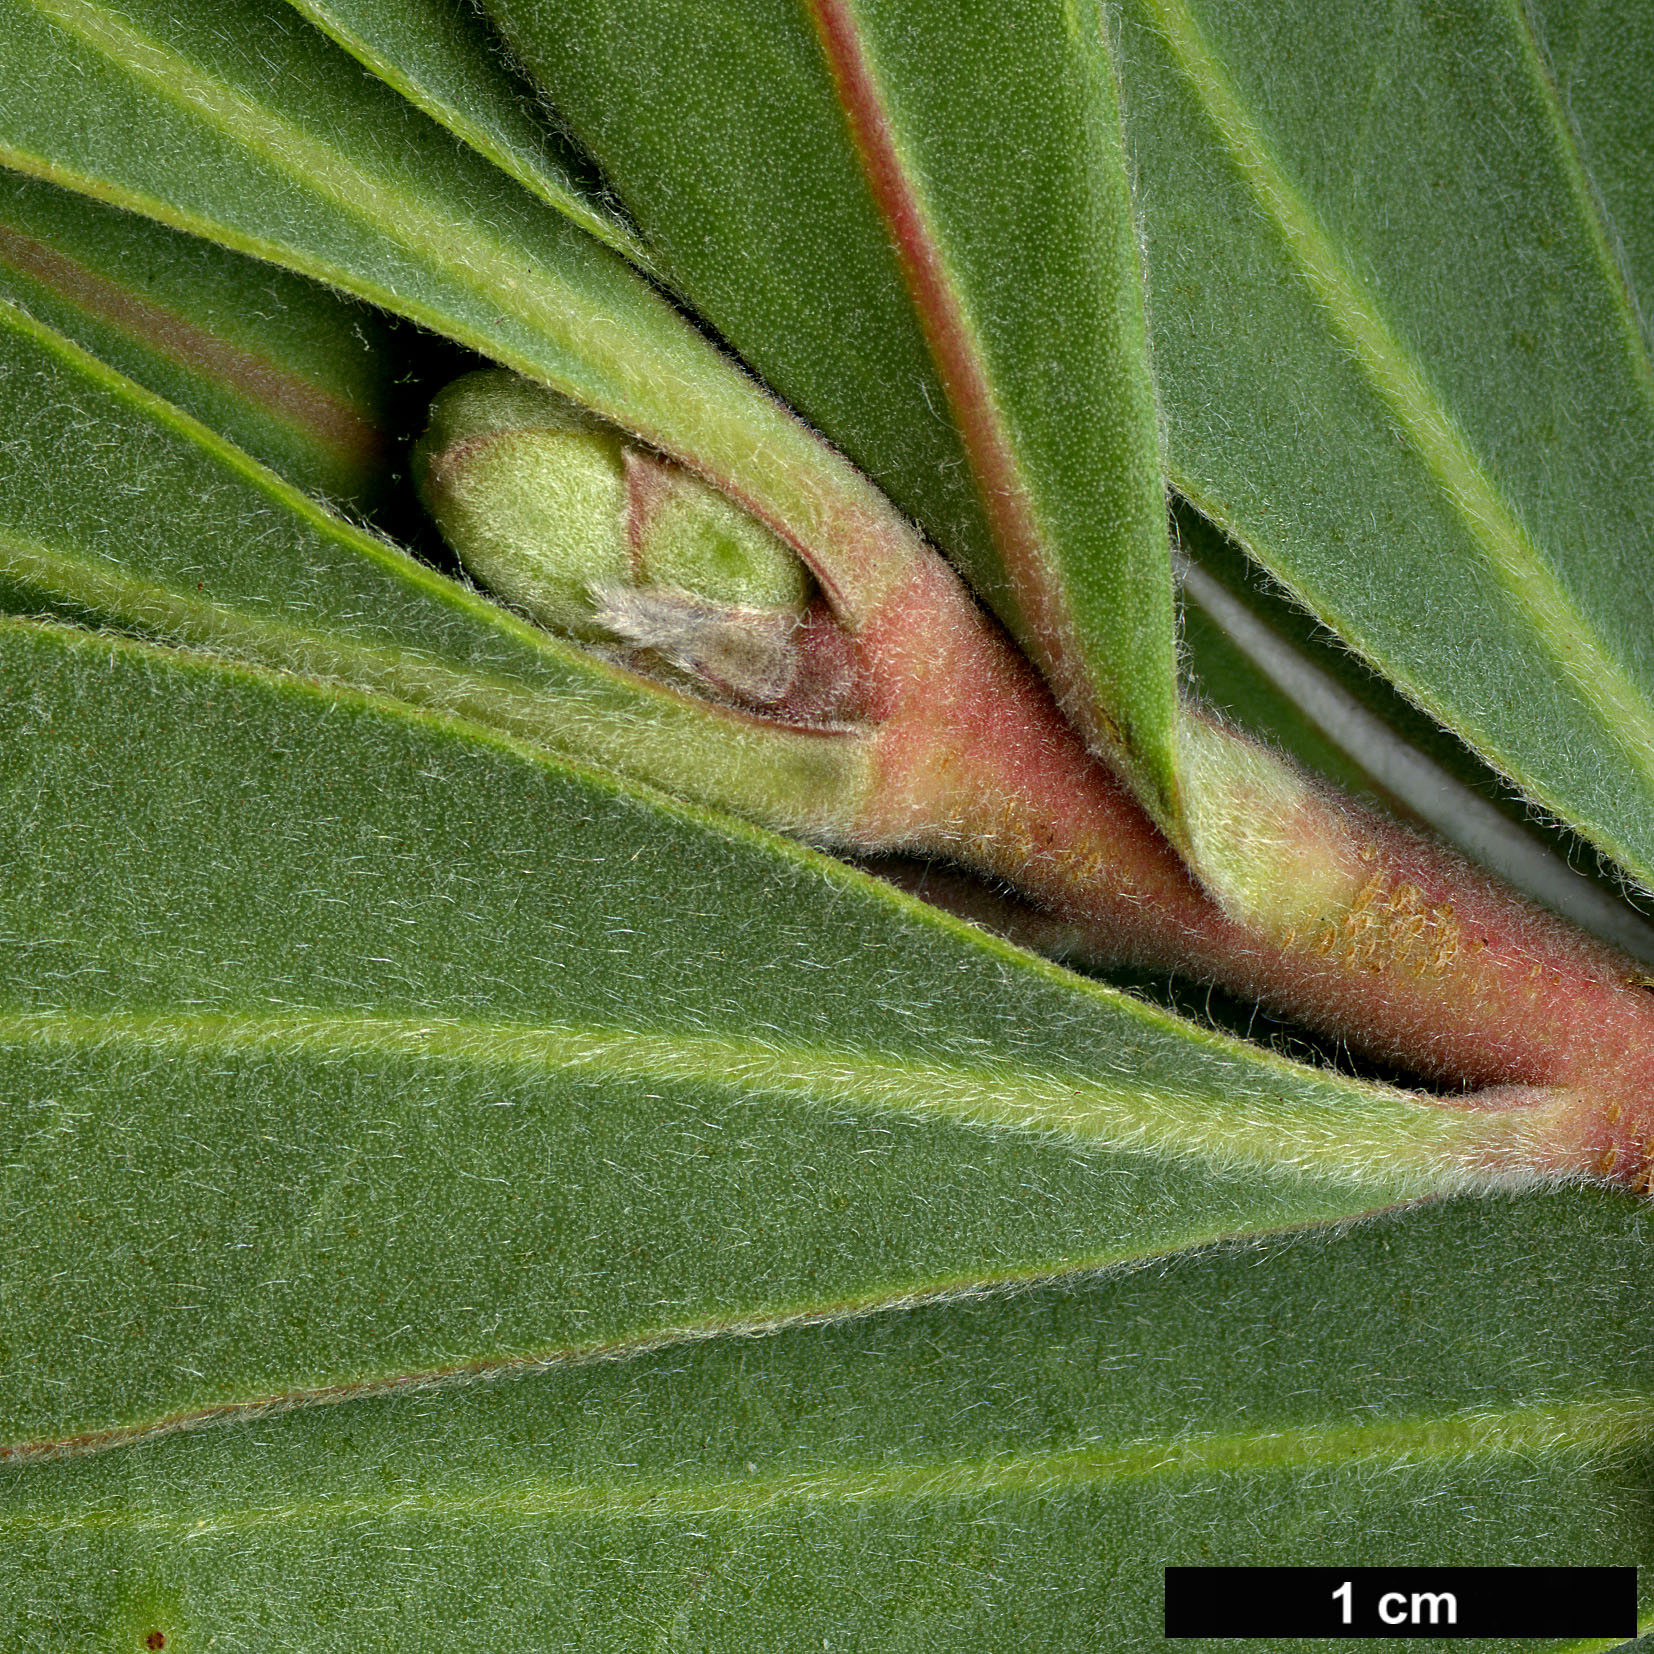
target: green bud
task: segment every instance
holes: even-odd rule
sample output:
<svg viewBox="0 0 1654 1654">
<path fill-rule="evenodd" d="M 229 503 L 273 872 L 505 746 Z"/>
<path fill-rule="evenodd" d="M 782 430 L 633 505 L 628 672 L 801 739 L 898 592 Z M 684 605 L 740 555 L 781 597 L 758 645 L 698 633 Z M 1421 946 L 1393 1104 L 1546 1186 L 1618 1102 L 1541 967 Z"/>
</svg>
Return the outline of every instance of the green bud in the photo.
<svg viewBox="0 0 1654 1654">
<path fill-rule="evenodd" d="M 772 634 L 783 617 L 790 623 L 807 608 L 811 588 L 808 573 L 791 549 L 727 498 L 681 467 L 630 442 L 621 432 L 549 390 L 501 369 L 470 374 L 446 388 L 434 401 L 428 429 L 416 450 L 415 471 L 422 498 L 469 574 L 485 588 L 545 626 L 587 640 L 643 644 L 631 622 L 616 629 L 615 614 L 661 613 L 663 603 L 723 626 L 759 621 Z M 628 592 L 650 595 L 642 609 L 625 601 Z M 666 651 L 681 665 L 685 649 Z"/>
<path fill-rule="evenodd" d="M 501 369 L 470 374 L 444 389 L 433 402 L 427 431 L 415 450 L 414 474 L 424 503 L 468 573 L 486 589 L 548 628 L 593 638 L 591 588 L 631 582 L 632 564 L 627 530 L 628 496 L 623 435 L 549 390 Z"/>
<path fill-rule="evenodd" d="M 809 576 L 797 556 L 770 531 L 727 498 L 683 468 L 633 448 L 627 455 L 631 497 L 630 527 L 637 553 L 637 585 L 676 588 L 709 602 L 752 608 L 799 611 L 809 602 Z"/>
</svg>

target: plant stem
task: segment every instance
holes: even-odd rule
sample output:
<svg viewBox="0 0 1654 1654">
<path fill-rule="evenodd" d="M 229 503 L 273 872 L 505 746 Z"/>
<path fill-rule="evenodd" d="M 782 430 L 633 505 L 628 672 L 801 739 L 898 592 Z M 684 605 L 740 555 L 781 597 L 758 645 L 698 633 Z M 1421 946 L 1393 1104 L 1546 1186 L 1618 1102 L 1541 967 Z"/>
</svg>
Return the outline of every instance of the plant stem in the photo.
<svg viewBox="0 0 1654 1654">
<path fill-rule="evenodd" d="M 1338 795 L 1234 732 L 1189 712 L 1188 744 L 1204 764 L 1206 798 L 1226 811 L 1225 844 L 1248 881 L 1241 900 L 1219 905 L 1123 786 L 1087 752 L 1034 672 L 938 563 L 927 563 L 858 632 L 876 778 L 853 834 L 855 848 L 939 855 L 1009 883 L 1058 921 L 1077 930 L 1100 960 L 1175 971 L 1219 984 L 1462 1095 L 1439 1100 L 1470 1108 L 1530 1107 L 1544 1115 L 1542 1170 L 1599 1175 L 1647 1188 L 1654 1123 L 1654 998 L 1636 963 L 1519 896 L 1451 851 Z"/>
</svg>

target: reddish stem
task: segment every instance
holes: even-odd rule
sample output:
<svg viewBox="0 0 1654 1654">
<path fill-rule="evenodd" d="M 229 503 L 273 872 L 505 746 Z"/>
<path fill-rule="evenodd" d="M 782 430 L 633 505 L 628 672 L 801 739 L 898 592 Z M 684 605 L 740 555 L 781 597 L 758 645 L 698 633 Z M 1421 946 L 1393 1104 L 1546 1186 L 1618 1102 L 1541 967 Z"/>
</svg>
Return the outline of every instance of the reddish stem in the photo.
<svg viewBox="0 0 1654 1654">
<path fill-rule="evenodd" d="M 1090 756 L 1026 661 L 971 604 L 947 569 L 928 559 L 856 634 L 878 777 L 855 838 L 859 849 L 902 849 L 946 857 L 1009 882 L 1053 916 L 1080 929 L 1101 958 L 1176 971 L 1221 984 L 1367 1053 L 1469 1094 L 1451 1101 L 1459 1107 L 1528 1107 L 1544 1113 L 1546 1170 L 1596 1174 L 1648 1189 L 1654 1145 L 1654 998 L 1633 961 L 1510 891 L 1451 851 L 1311 783 L 1297 824 L 1307 850 L 1335 867 L 1345 896 L 1300 929 L 1232 918 L 1211 899 L 1123 786 Z"/>
</svg>

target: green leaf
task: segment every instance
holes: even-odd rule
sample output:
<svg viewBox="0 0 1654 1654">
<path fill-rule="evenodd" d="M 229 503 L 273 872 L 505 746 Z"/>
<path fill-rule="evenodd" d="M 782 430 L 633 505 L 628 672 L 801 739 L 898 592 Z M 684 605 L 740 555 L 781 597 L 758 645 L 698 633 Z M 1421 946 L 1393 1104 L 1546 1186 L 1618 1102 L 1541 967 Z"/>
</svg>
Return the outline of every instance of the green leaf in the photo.
<svg viewBox="0 0 1654 1654">
<path fill-rule="evenodd" d="M 1488 1177 L 1487 1157 L 1522 1129 L 1287 1065 L 1041 964 L 832 863 L 769 838 L 628 793 L 465 724 L 145 647 L 14 621 L 0 631 L 0 674 L 29 689 L 5 705 L 5 957 L 0 1036 L 7 1054 L 5 1332 L 10 1358 L 0 1431 L 10 1443 L 152 1428 L 178 1416 L 419 1371 L 466 1369 L 813 1314 L 1173 1251 L 1215 1237 L 1334 1218 Z"/>
<path fill-rule="evenodd" d="M 0 1474 L 0 1583 L 22 1646 L 139 1649 L 156 1629 L 177 1649 L 285 1644 L 317 1651 L 659 1647 L 1159 1649 L 1162 1566 L 1174 1564 L 1538 1564 L 1646 1561 L 1654 1391 L 1639 1254 L 1652 1240 L 1647 1210 L 1619 1197 L 1559 1195 L 1506 1203 L 1456 1202 L 1392 1216 L 1332 1240 L 1210 1250 L 1146 1270 L 744 1340 L 721 1339 L 516 1380 L 356 1401 Z M 1614 1646 L 1518 1637 L 1479 1643 L 1492 1654 Z M 1306 1654 L 1324 1644 L 1278 1639 L 1271 1651 Z M 1444 1654 L 1461 1642 L 1427 1637 L 1410 1646 Z"/>
<path fill-rule="evenodd" d="M 710 477 L 816 561 L 844 615 L 853 621 L 884 592 L 912 552 L 905 530 L 882 497 L 704 338 L 630 265 L 430 121 L 296 16 L 282 0 L 245 0 L 229 33 L 212 12 L 141 0 L 117 11 L 94 0 L 3 0 L 0 73 L 9 95 L 0 110 L 0 161 L 314 276 L 429 326 L 555 387 Z"/>
<path fill-rule="evenodd" d="M 32 437 L 11 455 L 11 488 L 0 494 L 0 607 L 138 629 L 155 637 L 358 686 L 474 719 L 553 751 L 603 764 L 694 797 L 737 803 L 775 825 L 823 823 L 854 807 L 864 782 L 854 738 L 780 730 L 681 697 L 572 648 L 327 512 L 188 417 L 13 308 L 0 303 L 0 373 L 12 412 Z"/>
<path fill-rule="evenodd" d="M 1157 373 L 1172 481 L 1405 694 L 1464 737 L 1526 795 L 1577 828 L 1645 884 L 1654 879 L 1654 618 L 1645 568 L 1654 513 L 1654 373 L 1627 262 L 1616 212 L 1636 209 L 1621 183 L 1647 155 L 1647 101 L 1638 82 L 1609 74 L 1585 105 L 1610 169 L 1598 183 L 1596 149 L 1580 149 L 1528 13 L 1516 4 L 1402 7 L 1379 29 L 1363 6 L 1289 3 L 1261 9 L 1133 0 L 1119 12 L 1123 99 L 1144 228 Z"/>
<path fill-rule="evenodd" d="M 1603 256 L 1618 266 L 1621 285 L 1647 339 L 1649 295 L 1654 278 L 1654 196 L 1647 161 L 1650 139 L 1640 70 L 1654 55 L 1653 20 L 1639 8 L 1603 8 L 1563 5 L 1554 0 L 1540 0 L 1527 10 L 1527 20 L 1538 39 L 1547 96 L 1560 127 L 1559 142 L 1577 151 L 1578 163 L 1595 197 L 1591 211 L 1604 233 Z"/>
<path fill-rule="evenodd" d="M 256 439 L 95 332 L 0 305 L 0 605 L 36 617 L 0 625 L 0 1459 L 0 1646 L 37 1649 L 649 1646 L 1159 1647 L 1158 1571 L 1167 1561 L 1646 1561 L 1654 1386 L 1648 1361 L 1647 1207 L 1583 1189 L 1489 1197 L 1524 1115 L 1465 1112 L 1285 1061 L 1040 962 L 820 856 L 643 786 L 728 797 L 707 764 L 776 780 L 759 813 L 840 805 L 858 783 L 850 748 L 758 732 L 566 648 L 336 516 L 248 456 Z M 521 136 L 466 26 L 421 40 L 413 12 L 314 0 L 372 75 L 282 5 L 0 0 L 0 151 L 15 165 L 374 300 L 574 393 L 732 489 L 805 547 L 878 542 L 859 578 L 900 542 L 892 513 L 622 261 L 486 158 Z M 1413 533 L 1440 499 L 1339 345 L 1327 394 L 1352 437 L 1321 466 L 1320 433 L 1230 407 L 1231 437 L 1285 512 L 1374 513 L 1360 469 L 1396 452 L 1394 505 Z M 1225 319 L 1249 394 L 1301 395 L 1292 365 L 1328 315 L 1287 305 L 1279 249 L 1257 296 L 1244 258 L 1188 298 L 1153 287 L 1158 350 L 1203 302 L 1253 306 Z M 1577 141 L 1615 213 L 1639 190 L 1624 66 L 1582 25 L 1558 76 L 1581 79 Z M 984 69 L 967 38 L 957 70 L 908 61 L 883 9 L 872 62 L 904 115 Z M 974 180 L 936 209 L 965 271 L 1022 205 Z M 1647 797 L 1584 709 L 1567 783 Z M 927 188 L 961 175 L 958 115 L 905 138 Z M 1459 687 L 1504 669 L 1450 658 L 1437 610 L 1414 614 Z M 1139 184 L 1151 264 L 1167 252 L 1164 181 Z M 1262 79 L 1289 89 L 1302 69 L 1289 35 Z M 990 309 L 1014 342 L 1039 292 Z M 1006 117 L 1059 168 L 1037 110 Z M 1037 88 L 1072 123 L 1075 79 Z M 1537 645 L 1521 615 L 1488 646 Z M 840 312 L 831 343 L 854 359 L 858 335 Z M 1229 166 L 1206 132 L 1191 159 Z"/>
<path fill-rule="evenodd" d="M 383 315 L 283 272 L 13 173 L 0 173 L 0 298 L 9 299 L 213 427 L 306 490 L 361 504 L 384 492 L 390 388 Z"/>
<path fill-rule="evenodd" d="M 487 0 L 514 47 L 632 213 L 672 281 L 763 376 L 913 515 L 1010 627 L 1090 740 L 1124 769 L 1141 799 L 1175 835 L 1179 825 L 1172 593 L 1136 237 L 1121 149 L 1117 97 L 1097 17 L 1050 3 L 936 8 L 825 0 L 806 6 L 763 0 L 713 10 L 672 0 L 606 5 Z"/>
<path fill-rule="evenodd" d="M 580 159 L 560 144 L 526 87 L 509 71 L 504 54 L 469 7 L 451 0 L 290 0 L 300 12 L 421 110 L 448 128 L 542 200 L 638 266 L 653 273 L 653 261 L 637 237 L 582 175 Z"/>
</svg>

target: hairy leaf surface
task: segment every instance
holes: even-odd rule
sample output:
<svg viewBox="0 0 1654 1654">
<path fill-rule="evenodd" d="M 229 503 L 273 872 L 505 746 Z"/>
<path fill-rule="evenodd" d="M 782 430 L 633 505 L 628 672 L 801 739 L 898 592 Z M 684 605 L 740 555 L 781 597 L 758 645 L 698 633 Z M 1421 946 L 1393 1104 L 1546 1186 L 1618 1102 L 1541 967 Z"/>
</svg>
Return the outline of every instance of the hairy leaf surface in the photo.
<svg viewBox="0 0 1654 1654">
<path fill-rule="evenodd" d="M 94 0 L 4 0 L 0 66 L 9 94 L 0 107 L 0 161 L 316 277 L 424 324 L 560 390 L 711 477 L 798 547 L 834 553 L 840 607 L 852 617 L 883 588 L 907 543 L 887 501 L 694 328 L 632 265 L 436 125 L 278 0 L 244 0 L 228 33 L 209 10 L 140 2 L 117 10 Z"/>
<path fill-rule="evenodd" d="M 352 1402 L 0 1474 L 0 1588 L 31 1647 L 138 1647 L 157 1628 L 179 1647 L 354 1649 L 381 1642 L 415 1654 L 472 1639 L 498 1650 L 737 1647 L 1160 1649 L 1163 1564 L 1635 1562 L 1647 1558 L 1654 1393 L 1640 1252 L 1650 1241 L 1648 1214 L 1621 1198 L 1456 1202 L 1392 1216 L 1334 1239 L 1200 1252 L 1151 1270 L 750 1339 L 720 1339 L 521 1379 Z M 1517 1638 L 1479 1644 L 1500 1654 L 1578 1654 L 1609 1646 Z M 1423 1638 L 1410 1646 L 1445 1654 L 1461 1642 Z M 1324 1646 L 1280 1639 L 1282 1654 Z"/>
<path fill-rule="evenodd" d="M 9 299 L 216 429 L 308 491 L 363 504 L 383 495 L 390 458 L 387 425 L 394 415 L 384 316 L 291 274 L 8 171 L 0 174 L 0 298 Z"/>
<path fill-rule="evenodd" d="M 641 268 L 653 269 L 650 254 L 601 196 L 578 157 L 550 129 L 531 92 L 508 67 L 506 55 L 469 6 L 449 0 L 291 0 L 298 10 L 418 107 L 451 130 L 544 201 Z"/>
<path fill-rule="evenodd" d="M 1490 0 L 1463 7 L 1400 6 L 1379 29 L 1366 7 L 1315 3 L 1240 9 L 1174 0 L 1134 0 L 1120 8 L 1123 93 L 1147 253 L 1156 364 L 1172 480 L 1401 690 L 1459 733 L 1528 795 L 1584 833 L 1645 884 L 1654 876 L 1654 585 L 1649 576 L 1654 500 L 1654 380 L 1633 262 L 1618 253 L 1642 232 L 1622 181 L 1648 151 L 1646 97 L 1611 72 L 1586 101 L 1608 172 L 1599 184 L 1525 8 Z M 1629 243 L 1614 213 L 1631 211 Z"/>
<path fill-rule="evenodd" d="M 151 1427 L 181 1413 L 421 1370 L 473 1367 L 804 1314 L 1178 1249 L 1216 1236 L 1330 1219 L 1480 1178 L 1489 1135 L 1477 1118 L 1295 1068 L 1035 962 L 824 859 L 617 789 L 464 724 L 166 652 L 13 621 L 0 638 L 7 703 L 3 1039 L 8 1070 L 5 1437 L 14 1442 Z"/>
<path fill-rule="evenodd" d="M 1643 1562 L 1654 1556 L 1648 1207 L 1598 1190 L 1508 1190 L 1523 1113 L 1477 1114 L 1297 1064 L 1045 963 L 823 856 L 668 794 L 821 825 L 865 783 L 853 742 L 714 711 L 552 639 L 329 508 L 352 487 L 282 435 L 257 361 L 379 418 L 375 374 L 411 380 L 403 324 L 350 337 L 363 299 L 563 389 L 724 486 L 801 549 L 840 548 L 850 617 L 912 542 L 887 502 L 677 306 L 684 299 L 963 562 L 1168 819 L 1175 655 L 1159 422 L 1174 484 L 1309 606 L 1279 653 L 1242 648 L 1248 589 L 1190 538 L 1189 671 L 1237 719 L 1367 786 L 1420 734 L 1405 710 L 1365 749 L 1293 677 L 1294 646 L 1323 621 L 1538 800 L 1645 878 L 1654 861 L 1649 695 L 1646 24 L 1558 3 L 1225 9 L 1194 0 L 959 8 L 886 0 L 560 8 L 582 51 L 559 58 L 547 7 L 497 5 L 649 239 L 612 212 L 604 183 L 549 130 L 487 25 L 455 0 L 0 0 L 0 161 L 33 176 L 0 192 L 0 1302 L 0 1650 L 896 1647 L 1159 1648 L 1159 1570 L 1169 1562 Z"/>
</svg>

